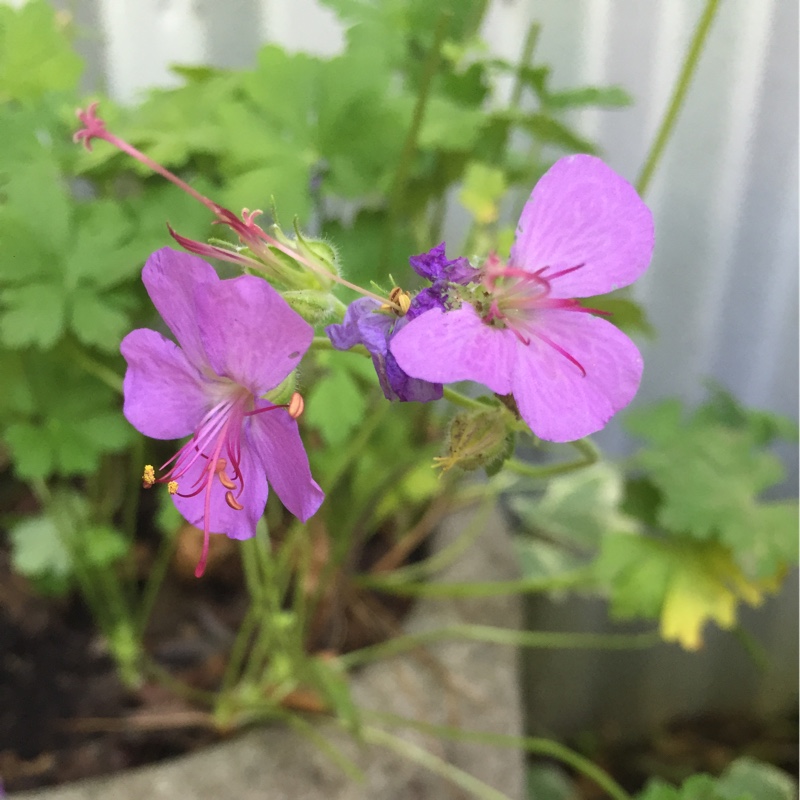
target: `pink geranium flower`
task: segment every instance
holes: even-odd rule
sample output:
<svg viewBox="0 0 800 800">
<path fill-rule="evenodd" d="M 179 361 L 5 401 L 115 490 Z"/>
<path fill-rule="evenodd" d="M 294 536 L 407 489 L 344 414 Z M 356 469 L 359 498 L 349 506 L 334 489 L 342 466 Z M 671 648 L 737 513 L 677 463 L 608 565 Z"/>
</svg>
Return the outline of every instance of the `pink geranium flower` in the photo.
<svg viewBox="0 0 800 800">
<path fill-rule="evenodd" d="M 401 369 L 413 377 L 441 384 L 474 379 L 500 395 L 513 394 L 522 418 L 539 438 L 559 442 L 577 440 L 602 428 L 614 413 L 628 404 L 638 390 L 643 362 L 634 342 L 608 322 L 591 314 L 574 299 L 602 294 L 630 284 L 642 274 L 650 262 L 654 241 L 652 215 L 632 186 L 600 160 L 585 154 L 560 159 L 538 182 L 522 212 L 508 265 L 491 256 L 483 268 L 481 284 L 460 292 L 461 302 L 451 309 L 431 309 L 410 322 L 390 340 L 390 349 Z"/>
<path fill-rule="evenodd" d="M 312 477 L 295 418 L 302 404 L 296 400 L 290 407 L 274 405 L 262 397 L 293 371 L 312 341 L 313 330 L 264 279 L 247 275 L 221 281 L 212 267 L 198 257 L 164 248 L 151 255 L 143 269 L 143 281 L 154 304 L 180 346 L 153 330 L 137 329 L 126 336 L 120 347 L 128 365 L 124 381 L 124 415 L 144 435 L 159 439 L 192 438 L 160 469 L 168 471 L 157 479 L 152 468 L 145 468 L 144 483 L 167 482 L 176 506 L 188 522 L 205 530 L 203 555 L 195 573 L 199 576 L 204 570 L 210 532 L 220 532 L 238 540 L 252 537 L 266 504 L 269 483 L 289 511 L 305 522 L 317 510 L 325 496 Z"/>
</svg>

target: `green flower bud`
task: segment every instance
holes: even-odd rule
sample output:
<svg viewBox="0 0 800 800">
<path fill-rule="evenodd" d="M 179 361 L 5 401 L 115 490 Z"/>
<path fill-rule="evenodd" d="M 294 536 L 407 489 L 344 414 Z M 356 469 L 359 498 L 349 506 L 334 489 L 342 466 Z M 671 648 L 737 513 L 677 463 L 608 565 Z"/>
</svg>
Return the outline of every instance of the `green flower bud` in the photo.
<svg viewBox="0 0 800 800">
<path fill-rule="evenodd" d="M 342 302 L 329 293 L 315 290 L 303 289 L 305 290 L 289 291 L 283 292 L 282 295 L 291 308 L 313 326 L 335 317 L 341 310 Z"/>
<path fill-rule="evenodd" d="M 264 395 L 263 398 L 275 405 L 285 405 L 289 404 L 296 389 L 296 383 L 297 371 L 294 370 L 279 384 Z"/>
<path fill-rule="evenodd" d="M 446 471 L 454 467 L 469 471 L 484 467 L 489 474 L 495 474 L 513 451 L 514 439 L 506 427 L 505 416 L 498 406 L 488 406 L 485 410 L 460 412 L 451 421 L 448 432 L 448 452 L 446 456 L 435 458 L 436 464 Z"/>
</svg>

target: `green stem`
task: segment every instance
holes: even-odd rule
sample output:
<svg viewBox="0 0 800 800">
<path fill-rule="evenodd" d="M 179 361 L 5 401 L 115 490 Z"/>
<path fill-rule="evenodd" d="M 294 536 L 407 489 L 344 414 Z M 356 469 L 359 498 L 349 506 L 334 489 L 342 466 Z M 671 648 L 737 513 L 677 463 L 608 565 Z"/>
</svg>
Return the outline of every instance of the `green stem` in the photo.
<svg viewBox="0 0 800 800">
<path fill-rule="evenodd" d="M 352 779 L 363 784 L 367 779 L 362 769 L 338 748 L 333 745 L 315 726 L 296 714 L 286 714 L 284 719 L 288 726 L 307 738 L 335 763 Z"/>
<path fill-rule="evenodd" d="M 515 82 L 510 101 L 510 109 L 516 109 L 519 107 L 525 85 L 523 72 L 530 64 L 541 29 L 540 23 L 532 22 L 529 26 L 523 46 L 522 52 L 517 67 Z"/>
<path fill-rule="evenodd" d="M 254 539 L 248 539 L 243 541 L 239 548 L 240 552 L 245 581 L 249 596 L 253 602 L 261 602 L 263 593 L 260 572 L 259 558 L 256 552 L 257 545 Z"/>
<path fill-rule="evenodd" d="M 397 583 L 407 583 L 414 580 L 422 580 L 428 576 L 434 574 L 457 559 L 485 531 L 485 523 L 494 501 L 494 496 L 487 494 L 479 510 L 472 518 L 470 522 L 452 543 L 429 558 L 403 567 L 396 568 L 381 578 Z"/>
<path fill-rule="evenodd" d="M 145 658 L 142 668 L 144 674 L 150 677 L 169 689 L 177 695 L 191 702 L 209 708 L 213 706 L 218 694 L 212 692 L 201 690 L 191 686 L 177 679 L 167 670 L 151 659 Z"/>
<path fill-rule="evenodd" d="M 582 649 L 617 650 L 647 648 L 661 641 L 657 632 L 649 632 L 642 634 L 604 634 L 538 631 L 526 631 L 488 626 L 465 624 L 454 624 L 443 628 L 400 636 L 382 643 L 365 647 L 340 656 L 338 661 L 346 668 L 390 657 L 426 645 L 452 639 L 471 641 L 534 649 Z"/>
<path fill-rule="evenodd" d="M 474 742 L 502 747 L 520 748 L 530 753 L 556 759 L 582 774 L 594 782 L 615 800 L 632 800 L 630 795 L 605 772 L 591 761 L 561 744 L 550 740 L 534 737 L 519 737 L 513 735 L 464 730 L 455 727 L 428 723 L 410 719 L 384 712 L 364 711 L 365 715 L 384 724 L 409 727 L 439 737 L 459 741 Z"/>
<path fill-rule="evenodd" d="M 224 698 L 235 684 L 242 674 L 244 662 L 251 639 L 257 626 L 260 609 L 253 601 L 244 616 L 231 649 L 219 691 L 216 696 L 217 711 L 220 705 L 224 703 Z"/>
<path fill-rule="evenodd" d="M 178 539 L 177 534 L 163 535 L 154 562 L 150 569 L 143 593 L 136 621 L 136 630 L 140 643 L 145 634 L 152 610 L 164 579 L 167 573 Z"/>
<path fill-rule="evenodd" d="M 600 454 L 596 446 L 588 438 L 569 443 L 582 453 L 582 457 L 575 460 L 549 465 L 531 465 L 514 458 L 508 459 L 503 466 L 516 474 L 533 479 L 542 479 L 564 474 L 582 469 L 591 466 L 599 460 Z"/>
<path fill-rule="evenodd" d="M 65 346 L 70 356 L 83 370 L 92 375 L 117 393 L 121 394 L 123 386 L 123 379 L 111 368 L 96 359 L 80 347 L 72 342 L 67 340 Z"/>
<path fill-rule="evenodd" d="M 573 571 L 554 576 L 521 579 L 508 581 L 475 582 L 441 584 L 429 583 L 396 583 L 390 579 L 373 576 L 355 576 L 354 583 L 358 586 L 375 589 L 382 592 L 404 596 L 443 598 L 464 598 L 485 597 L 515 594 L 529 594 L 566 589 L 589 585 L 593 577 L 592 569 L 582 568 Z"/>
<path fill-rule="evenodd" d="M 696 27 L 669 103 L 641 172 L 635 184 L 639 194 L 643 196 L 646 192 L 669 139 L 673 131 L 698 63 L 712 23 L 719 6 L 719 0 L 707 0 L 705 7 Z"/>
<path fill-rule="evenodd" d="M 422 70 L 416 103 L 413 112 L 411 122 L 398 161 L 398 165 L 390 188 L 388 207 L 388 217 L 381 244 L 381 262 L 387 265 L 390 257 L 394 230 L 399 214 L 406 182 L 413 163 L 419 133 L 424 117 L 433 80 L 438 70 L 441 54 L 441 47 L 450 23 L 451 11 L 445 8 L 439 15 L 434 33 L 432 45 Z"/>
<path fill-rule="evenodd" d="M 492 407 L 480 401 L 469 397 L 446 385 L 443 390 L 443 397 L 454 404 L 470 410 L 479 410 L 484 411 Z"/>
<path fill-rule="evenodd" d="M 377 728 L 366 726 L 362 730 L 363 737 L 366 742 L 384 747 L 391 750 L 405 758 L 422 766 L 468 792 L 473 796 L 482 800 L 510 800 L 508 796 L 498 791 L 461 769 L 451 764 L 419 746 Z"/>
</svg>

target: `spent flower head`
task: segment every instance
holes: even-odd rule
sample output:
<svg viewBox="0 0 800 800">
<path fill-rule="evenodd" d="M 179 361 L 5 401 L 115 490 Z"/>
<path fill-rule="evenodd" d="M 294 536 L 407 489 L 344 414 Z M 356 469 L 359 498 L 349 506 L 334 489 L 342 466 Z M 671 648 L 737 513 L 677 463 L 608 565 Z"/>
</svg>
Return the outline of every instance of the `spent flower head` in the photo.
<svg viewBox="0 0 800 800">
<path fill-rule="evenodd" d="M 649 265 L 654 243 L 652 215 L 633 187 L 599 159 L 585 154 L 560 159 L 537 183 L 521 214 L 508 265 L 492 255 L 483 266 L 480 285 L 464 287 L 449 307 L 432 308 L 411 321 L 391 338 L 389 347 L 401 370 L 411 376 L 440 384 L 473 379 L 501 395 L 513 394 L 521 416 L 539 438 L 554 441 L 573 441 L 600 430 L 614 413 L 628 404 L 638 390 L 643 362 L 634 343 L 614 326 L 585 309 L 575 298 L 602 294 L 632 283 Z"/>
<path fill-rule="evenodd" d="M 91 150 L 94 139 L 101 139 L 148 167 L 184 191 L 211 211 L 215 218 L 214 222 L 229 227 L 238 237 L 240 244 L 236 245 L 217 240 L 212 243 L 200 242 L 184 237 L 168 226 L 170 234 L 187 251 L 205 257 L 211 257 L 234 263 L 243 268 L 258 271 L 290 290 L 314 293 L 329 291 L 334 283 L 339 283 L 368 296 L 372 294 L 342 278 L 339 274 L 336 250 L 329 242 L 304 238 L 295 226 L 295 238 L 287 237 L 275 223 L 266 230 L 255 221 L 264 213 L 260 210 L 250 210 L 246 208 L 238 215 L 203 195 L 186 182 L 123 139 L 108 130 L 105 122 L 97 113 L 98 102 L 93 102 L 84 110 L 78 108 L 76 115 L 83 126 L 73 135 L 73 140 Z M 321 307 L 318 298 L 312 297 L 310 301 L 315 308 Z M 379 302 L 384 299 L 374 295 Z"/>
<path fill-rule="evenodd" d="M 144 486 L 165 482 L 178 510 L 188 522 L 204 530 L 204 551 L 195 574 L 202 575 L 207 556 L 210 533 L 224 533 L 237 540 L 252 537 L 272 486 L 287 509 L 304 522 L 315 513 L 325 496 L 312 477 L 296 421 L 302 410 L 302 398 L 296 393 L 288 404 L 274 405 L 264 395 L 281 384 L 295 368 L 312 341 L 313 331 L 264 279 L 248 275 L 222 281 L 211 266 L 195 256 L 165 248 L 151 255 L 143 269 L 143 281 L 154 304 L 177 341 L 177 345 L 156 331 L 138 328 L 126 336 L 120 347 L 128 365 L 124 381 L 124 415 L 142 433 L 155 439 L 175 439 L 190 435 L 189 441 L 161 468 L 161 478 L 150 464 L 143 471 Z"/>
<path fill-rule="evenodd" d="M 412 296 L 396 286 L 389 295 L 390 304 L 377 302 L 371 298 L 361 298 L 351 303 L 341 324 L 330 325 L 325 329 L 334 347 L 339 350 L 347 350 L 359 344 L 363 345 L 370 353 L 385 397 L 389 400 L 426 402 L 441 399 L 443 392 L 442 384 L 410 377 L 398 364 L 389 347 L 389 341 L 410 321 L 433 308 L 448 309 L 452 285 L 469 283 L 480 279 L 481 273 L 470 265 L 469 261 L 462 257 L 451 261 L 446 258 L 444 241 L 427 252 L 409 257 L 409 263 L 417 274 L 429 280 L 432 284 Z"/>
</svg>

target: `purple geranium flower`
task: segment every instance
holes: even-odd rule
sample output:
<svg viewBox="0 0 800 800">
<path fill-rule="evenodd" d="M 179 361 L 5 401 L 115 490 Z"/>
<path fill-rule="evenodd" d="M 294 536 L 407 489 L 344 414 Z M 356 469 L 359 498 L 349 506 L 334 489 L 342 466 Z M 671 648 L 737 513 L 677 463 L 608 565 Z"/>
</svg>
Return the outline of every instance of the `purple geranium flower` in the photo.
<svg viewBox="0 0 800 800">
<path fill-rule="evenodd" d="M 349 305 L 342 323 L 327 326 L 325 330 L 335 349 L 346 350 L 362 343 L 370 353 L 385 397 L 390 400 L 415 401 L 425 402 L 442 398 L 442 385 L 410 377 L 399 368 L 394 357 L 389 350 L 388 343 L 391 337 L 406 324 L 416 311 L 414 300 L 406 317 L 398 318 L 390 312 L 384 314 L 378 301 L 365 297 L 356 300 Z"/>
<path fill-rule="evenodd" d="M 466 284 L 480 279 L 481 273 L 470 265 L 469 261 L 462 257 L 451 261 L 446 258 L 444 241 L 428 252 L 410 257 L 409 262 L 417 274 L 431 281 L 432 285 L 423 289 L 412 298 L 406 314 L 398 318 L 374 299 L 362 298 L 351 303 L 341 324 L 330 325 L 325 329 L 335 349 L 347 350 L 358 344 L 363 344 L 370 353 L 385 397 L 389 400 L 414 401 L 426 402 L 441 399 L 443 390 L 441 384 L 412 378 L 401 369 L 389 348 L 389 340 L 410 321 L 432 308 L 447 309 L 448 293 L 451 284 Z"/>
<path fill-rule="evenodd" d="M 636 346 L 612 324 L 589 313 L 574 298 L 602 294 L 627 285 L 639 277 L 649 264 L 654 242 L 652 215 L 631 185 L 598 159 L 584 154 L 560 159 L 538 182 L 522 212 L 508 266 L 491 256 L 482 270 L 482 286 L 463 292 L 460 307 L 449 310 L 433 309 L 411 321 L 391 339 L 390 348 L 400 368 L 413 377 L 443 383 L 472 379 L 503 395 L 513 393 L 522 418 L 540 438 L 555 441 L 572 441 L 600 430 L 614 413 L 629 403 L 639 386 L 643 364 Z"/>
<path fill-rule="evenodd" d="M 151 299 L 180 346 L 153 330 L 137 329 L 126 336 L 120 347 L 128 365 L 124 381 L 124 414 L 131 424 L 147 436 L 158 439 L 192 437 L 164 467 L 172 467 L 158 482 L 167 482 L 178 510 L 190 524 L 204 528 L 204 552 L 196 571 L 198 578 L 204 570 L 210 532 L 219 532 L 240 540 L 252 537 L 267 500 L 269 482 L 287 509 L 304 522 L 317 510 L 325 496 L 313 479 L 294 417 L 300 409 L 275 405 L 262 398 L 295 368 L 312 340 L 313 330 L 264 279 L 246 275 L 221 281 L 212 267 L 198 257 L 164 248 L 151 255 L 143 269 L 143 280 Z M 151 466 L 145 469 L 145 486 L 157 482 Z"/>
</svg>

